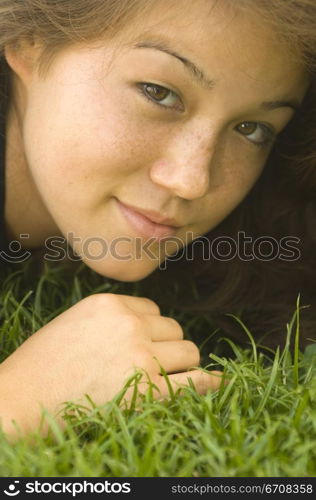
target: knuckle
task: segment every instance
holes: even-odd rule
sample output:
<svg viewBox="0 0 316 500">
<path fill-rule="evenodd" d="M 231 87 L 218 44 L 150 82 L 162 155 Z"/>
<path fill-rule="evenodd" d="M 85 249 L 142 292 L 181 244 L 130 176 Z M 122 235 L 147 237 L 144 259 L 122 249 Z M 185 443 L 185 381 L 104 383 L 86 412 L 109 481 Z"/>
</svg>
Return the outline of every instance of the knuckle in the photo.
<svg viewBox="0 0 316 500">
<path fill-rule="evenodd" d="M 206 374 L 200 370 L 196 370 L 196 387 L 199 393 L 204 394 L 206 393 L 209 388 L 208 379 Z"/>
<path fill-rule="evenodd" d="M 188 354 L 193 361 L 192 360 L 192 364 L 197 365 L 199 365 L 200 361 L 200 353 L 198 348 L 193 342 L 184 340 L 183 343 L 184 348 L 186 349 Z"/>
<path fill-rule="evenodd" d="M 195 379 L 196 387 L 199 393 L 204 394 L 206 394 L 209 390 L 214 391 L 218 389 L 219 389 L 221 381 L 220 372 L 205 372 L 201 370 L 198 369 L 194 371 L 196 372 L 195 376 Z M 214 373 L 218 373 L 215 376 Z"/>
<path fill-rule="evenodd" d="M 148 305 L 153 311 L 154 312 L 156 312 L 160 314 L 160 308 L 157 304 L 157 303 L 150 299 L 146 297 L 139 297 L 142 301 Z"/>
<path fill-rule="evenodd" d="M 168 317 L 167 319 L 169 320 L 170 324 L 170 325 L 173 329 L 176 335 L 176 337 L 177 339 L 182 340 L 184 336 L 184 333 L 182 328 L 178 321 L 173 318 Z"/>
<path fill-rule="evenodd" d="M 143 323 L 140 317 L 136 314 L 135 314 L 129 313 L 131 314 L 124 314 L 121 319 L 121 328 L 125 329 L 128 334 L 139 334 L 143 326 Z"/>
<path fill-rule="evenodd" d="M 89 296 L 82 300 L 85 301 L 87 305 L 95 308 L 96 307 L 109 307 L 119 303 L 120 301 L 118 296 L 114 294 L 110 293 L 97 293 Z"/>
<path fill-rule="evenodd" d="M 153 367 L 154 360 L 153 355 L 147 347 L 143 344 L 140 343 L 135 346 L 134 347 L 134 362 L 135 368 L 140 368 L 150 372 L 152 371 Z"/>
</svg>

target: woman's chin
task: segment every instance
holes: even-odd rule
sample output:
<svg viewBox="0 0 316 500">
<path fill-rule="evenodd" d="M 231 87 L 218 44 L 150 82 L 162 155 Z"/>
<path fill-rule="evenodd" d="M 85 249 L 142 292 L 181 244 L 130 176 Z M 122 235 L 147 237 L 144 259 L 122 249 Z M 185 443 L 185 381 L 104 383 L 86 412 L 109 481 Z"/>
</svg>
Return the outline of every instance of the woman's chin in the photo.
<svg viewBox="0 0 316 500">
<path fill-rule="evenodd" d="M 107 278 L 125 282 L 135 282 L 144 279 L 156 270 L 158 263 L 153 261 L 140 260 L 116 261 L 106 259 L 100 260 L 82 259 L 83 262 L 91 269 L 97 273 Z"/>
</svg>

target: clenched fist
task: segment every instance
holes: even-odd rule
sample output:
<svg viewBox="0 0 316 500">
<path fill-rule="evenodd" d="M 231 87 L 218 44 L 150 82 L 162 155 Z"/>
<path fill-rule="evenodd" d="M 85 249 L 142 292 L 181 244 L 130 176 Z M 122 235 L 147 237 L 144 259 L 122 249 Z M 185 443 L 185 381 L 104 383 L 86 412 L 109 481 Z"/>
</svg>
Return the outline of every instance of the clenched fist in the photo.
<svg viewBox="0 0 316 500">
<path fill-rule="evenodd" d="M 209 389 L 216 390 L 222 381 L 219 372 L 207 373 L 198 370 L 186 371 L 199 365 L 199 350 L 193 342 L 184 340 L 182 328 L 176 320 L 161 316 L 158 306 L 149 299 L 130 296 L 110 294 L 94 294 L 82 300 L 54 319 L 34 334 L 0 365 L 0 412 L 5 432 L 13 433 L 12 419 L 16 420 L 21 429 L 26 432 L 36 429 L 39 423 L 42 407 L 54 414 L 59 409 L 59 405 L 67 401 L 81 402 L 87 393 L 98 406 L 111 399 L 122 389 L 127 379 L 138 369 L 144 370 L 159 390 L 153 394 L 157 397 L 168 395 L 169 391 L 165 378 L 160 372 L 160 365 L 165 369 L 174 388 L 188 384 L 188 377 L 192 380 L 198 392 L 204 394 Z M 146 377 L 138 389 L 144 392 L 147 388 Z"/>
</svg>

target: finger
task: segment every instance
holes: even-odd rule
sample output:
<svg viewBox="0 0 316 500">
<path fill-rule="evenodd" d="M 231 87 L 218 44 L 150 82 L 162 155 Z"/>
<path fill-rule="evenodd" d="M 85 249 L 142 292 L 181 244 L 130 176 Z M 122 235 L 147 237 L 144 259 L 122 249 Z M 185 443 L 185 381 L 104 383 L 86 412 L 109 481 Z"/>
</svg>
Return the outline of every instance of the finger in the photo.
<svg viewBox="0 0 316 500">
<path fill-rule="evenodd" d="M 143 297 L 139 297 L 124 295 L 118 295 L 124 304 L 129 308 L 135 312 L 156 315 L 160 315 L 160 308 L 155 302 L 150 299 Z"/>
<path fill-rule="evenodd" d="M 185 340 L 180 341 L 158 342 L 152 343 L 152 353 L 162 367 L 167 373 L 180 372 L 198 366 L 200 362 L 200 354 L 198 348 L 193 342 Z"/>
<path fill-rule="evenodd" d="M 142 316 L 142 320 L 144 325 L 144 330 L 147 336 L 149 336 L 153 342 L 178 341 L 182 340 L 184 334 L 183 330 L 181 326 L 175 319 L 167 317 L 161 316 L 150 315 Z"/>
<path fill-rule="evenodd" d="M 219 389 L 222 383 L 224 383 L 223 373 L 219 371 L 206 372 L 199 369 L 167 376 L 173 390 L 176 391 L 180 388 L 191 386 L 190 380 L 192 382 L 196 390 L 199 394 L 204 395 L 209 391 L 213 392 Z M 170 390 L 166 379 L 162 376 L 160 376 L 160 381 L 156 384 L 159 390 L 160 394 L 159 396 L 155 394 L 156 397 L 166 397 L 170 396 Z"/>
</svg>

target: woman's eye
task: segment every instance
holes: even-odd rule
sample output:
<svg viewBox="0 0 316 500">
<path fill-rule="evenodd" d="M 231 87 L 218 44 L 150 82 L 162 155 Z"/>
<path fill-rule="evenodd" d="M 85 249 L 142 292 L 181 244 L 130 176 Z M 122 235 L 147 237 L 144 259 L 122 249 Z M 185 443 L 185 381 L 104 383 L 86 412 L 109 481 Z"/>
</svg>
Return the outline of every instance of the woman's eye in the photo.
<svg viewBox="0 0 316 500">
<path fill-rule="evenodd" d="M 236 127 L 236 129 L 239 133 L 243 135 L 254 144 L 257 146 L 267 146 L 271 144 L 274 140 L 276 136 L 274 130 L 266 125 L 256 122 L 243 122 Z"/>
<path fill-rule="evenodd" d="M 156 84 L 148 83 L 140 83 L 139 88 L 140 92 L 149 100 L 153 103 L 165 108 L 170 109 L 175 109 L 178 111 L 183 111 L 183 105 L 181 100 L 177 94 L 171 90 L 165 87 Z"/>
</svg>

